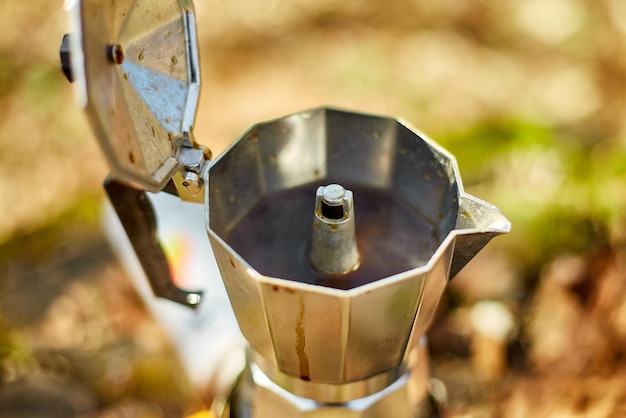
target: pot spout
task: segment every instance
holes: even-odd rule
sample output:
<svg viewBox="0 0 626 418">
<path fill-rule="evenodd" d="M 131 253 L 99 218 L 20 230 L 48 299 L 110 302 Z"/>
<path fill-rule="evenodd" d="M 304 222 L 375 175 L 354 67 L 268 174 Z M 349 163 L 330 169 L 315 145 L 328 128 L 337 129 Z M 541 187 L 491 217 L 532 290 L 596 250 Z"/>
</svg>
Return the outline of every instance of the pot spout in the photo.
<svg viewBox="0 0 626 418">
<path fill-rule="evenodd" d="M 468 194 L 463 193 L 460 200 L 460 204 L 455 231 L 457 234 L 455 242 L 450 271 L 450 279 L 457 275 L 475 255 L 494 237 L 503 234 L 509 233 L 511 228 L 511 223 L 501 212 L 497 207 Z"/>
</svg>

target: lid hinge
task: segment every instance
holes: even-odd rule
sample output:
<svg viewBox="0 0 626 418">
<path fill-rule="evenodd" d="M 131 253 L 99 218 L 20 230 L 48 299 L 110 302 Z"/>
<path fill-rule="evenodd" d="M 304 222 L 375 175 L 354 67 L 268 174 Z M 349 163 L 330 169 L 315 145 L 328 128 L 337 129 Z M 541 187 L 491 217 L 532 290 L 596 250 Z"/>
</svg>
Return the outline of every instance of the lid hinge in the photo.
<svg viewBox="0 0 626 418">
<path fill-rule="evenodd" d="M 182 168 L 175 172 L 172 179 L 177 191 L 178 196 L 184 201 L 204 203 L 204 183 L 203 178 L 205 169 L 208 168 L 208 162 L 211 157 L 211 151 L 206 147 L 195 142 L 190 135 L 188 135 L 179 151 L 177 158 Z"/>
</svg>

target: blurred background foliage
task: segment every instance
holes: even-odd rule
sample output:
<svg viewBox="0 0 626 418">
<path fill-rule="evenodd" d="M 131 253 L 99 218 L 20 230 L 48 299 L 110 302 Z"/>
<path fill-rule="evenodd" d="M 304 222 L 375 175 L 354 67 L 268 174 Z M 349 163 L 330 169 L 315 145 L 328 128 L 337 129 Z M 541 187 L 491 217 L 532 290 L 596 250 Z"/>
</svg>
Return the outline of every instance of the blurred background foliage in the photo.
<svg viewBox="0 0 626 418">
<path fill-rule="evenodd" d="M 523 371 L 552 364 L 534 352 L 532 316 L 544 296 L 558 306 L 559 297 L 549 278 L 560 267 L 571 280 L 560 281 L 562 294 L 571 296 L 572 283 L 585 283 L 593 301 L 571 309 L 570 322 L 586 318 L 605 318 L 612 325 L 610 312 L 622 312 L 608 334 L 619 344 L 625 340 L 626 312 L 623 301 L 626 186 L 626 3 L 620 0 L 446 0 L 435 2 L 412 0 L 371 1 L 307 0 L 196 0 L 203 75 L 203 90 L 195 131 L 196 138 L 219 153 L 251 124 L 322 104 L 402 117 L 446 147 L 457 157 L 467 191 L 498 206 L 513 222 L 513 233 L 498 239 L 458 278 L 441 310 L 445 316 L 480 298 L 505 300 L 520 319 L 518 345 Z M 87 394 L 67 410 L 98 410 L 103 418 L 134 411 L 135 416 L 165 416 L 182 411 L 193 396 L 157 388 L 172 376 L 153 371 L 175 369 L 167 344 L 146 315 L 100 233 L 101 182 L 109 171 L 82 111 L 75 105 L 72 88 L 59 71 L 58 48 L 68 25 L 62 1 L 2 1 L 0 48 L 0 312 L 4 318 L 0 323 L 0 383 L 10 384 L 32 374 L 81 383 Z M 604 291 L 596 283 L 609 283 L 620 298 L 594 310 Z M 111 359 L 120 361 L 109 370 L 90 366 Z M 484 398 L 458 396 L 466 408 Z M 625 353 L 616 348 L 606 364 L 614 364 Z M 583 269 L 564 261 L 573 257 L 585 264 Z M 591 400 L 578 410 L 591 415 Z M 440 326 L 454 334 L 454 328 L 444 320 Z M 162 366 L 153 369 L 145 365 L 152 359 Z M 156 382 L 152 389 L 140 389 L 145 382 Z M 517 391 L 507 399 L 527 399 Z M 147 345 L 145 334 L 160 344 Z M 444 340 L 439 348 L 453 350 Z M 129 404 L 133 395 L 143 401 Z M 89 329 L 103 333 L 96 339 Z M 626 399 L 619 391 L 615 399 Z"/>
<path fill-rule="evenodd" d="M 626 162 L 621 145 L 603 141 L 588 143 L 575 132 L 559 127 L 551 127 L 521 120 L 500 119 L 483 121 L 467 130 L 442 136 L 442 141 L 455 151 L 464 174 L 465 185 L 489 201 L 497 201 L 499 206 L 514 222 L 513 238 L 507 239 L 507 250 L 517 254 L 518 261 L 528 274 L 536 275 L 544 264 L 560 254 L 574 253 L 581 254 L 604 245 L 623 245 L 624 211 L 625 203 L 623 191 L 626 184 Z"/>
</svg>

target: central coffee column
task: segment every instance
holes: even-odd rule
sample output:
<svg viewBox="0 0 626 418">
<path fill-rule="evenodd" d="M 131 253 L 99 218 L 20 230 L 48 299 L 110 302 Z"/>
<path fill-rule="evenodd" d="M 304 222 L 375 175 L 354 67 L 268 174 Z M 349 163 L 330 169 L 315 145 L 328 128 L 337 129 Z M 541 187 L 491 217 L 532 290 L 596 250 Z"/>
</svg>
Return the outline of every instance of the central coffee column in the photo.
<svg viewBox="0 0 626 418">
<path fill-rule="evenodd" d="M 338 184 L 332 184 L 325 186 L 321 186 L 317 189 L 316 196 L 315 215 L 313 225 L 312 240 L 310 256 L 310 262 L 312 267 L 321 273 L 329 275 L 344 275 L 355 270 L 359 267 L 360 258 L 357 246 L 354 209 L 353 193 Z"/>
</svg>

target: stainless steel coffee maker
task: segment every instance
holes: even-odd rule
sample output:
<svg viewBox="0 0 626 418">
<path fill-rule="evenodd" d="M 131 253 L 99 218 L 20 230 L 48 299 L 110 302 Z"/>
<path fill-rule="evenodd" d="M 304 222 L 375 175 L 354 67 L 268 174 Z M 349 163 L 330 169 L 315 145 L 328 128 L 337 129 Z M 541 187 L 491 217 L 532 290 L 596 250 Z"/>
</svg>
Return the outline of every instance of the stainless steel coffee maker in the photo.
<svg viewBox="0 0 626 418">
<path fill-rule="evenodd" d="M 397 119 L 330 108 L 313 109 L 254 125 L 215 160 L 192 136 L 200 85 L 195 20 L 190 0 L 129 1 L 82 0 L 72 5 L 76 31 L 65 37 L 61 50 L 64 71 L 78 83 L 79 96 L 113 171 L 104 184 L 154 295 L 187 307 L 188 319 L 217 309 L 210 296 L 215 283 L 203 290 L 182 289 L 173 282 L 156 234 L 158 229 L 149 194 L 163 191 L 191 203 L 204 204 L 206 228 L 212 249 L 205 256 L 216 260 L 230 306 L 223 307 L 237 323 L 244 341 L 234 349 L 245 350 L 245 361 L 208 391 L 208 406 L 218 417 L 413 417 L 428 413 L 428 362 L 424 336 L 448 281 L 494 236 L 509 232 L 510 224 L 497 208 L 464 192 L 455 159 L 426 136 Z M 206 321 L 189 320 L 201 324 L 187 333 L 205 333 L 215 346 L 228 331 L 218 331 Z M 196 352 L 189 364 L 202 363 L 203 350 Z"/>
</svg>

